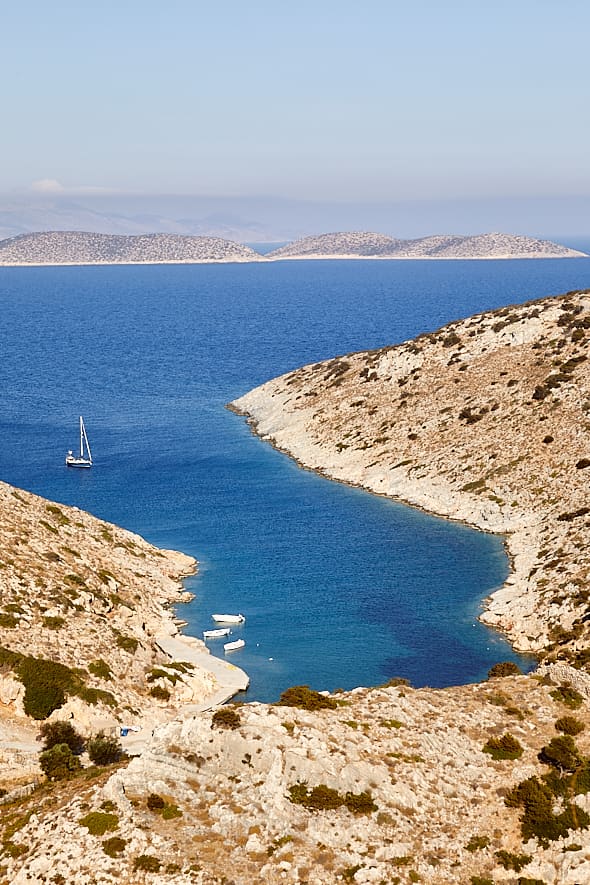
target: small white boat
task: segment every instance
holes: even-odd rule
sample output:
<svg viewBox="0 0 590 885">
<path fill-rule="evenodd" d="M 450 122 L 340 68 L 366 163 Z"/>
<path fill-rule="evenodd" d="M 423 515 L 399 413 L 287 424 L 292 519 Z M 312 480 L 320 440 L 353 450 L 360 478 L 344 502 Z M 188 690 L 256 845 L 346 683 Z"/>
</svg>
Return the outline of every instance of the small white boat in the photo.
<svg viewBox="0 0 590 885">
<path fill-rule="evenodd" d="M 245 646 L 245 642 L 242 638 L 234 641 L 230 642 L 224 644 L 224 652 L 229 652 L 237 650 L 242 648 Z"/>
<path fill-rule="evenodd" d="M 65 458 L 65 462 L 66 466 L 80 468 L 88 468 L 92 467 L 92 456 L 82 416 L 79 417 L 80 428 L 80 452 L 79 456 L 74 455 L 73 451 L 69 450 Z"/>
<path fill-rule="evenodd" d="M 229 627 L 221 628 L 203 631 L 203 639 L 212 639 L 224 637 L 229 635 L 231 631 Z"/>
<path fill-rule="evenodd" d="M 214 614 L 211 616 L 214 621 L 218 623 L 237 624 L 241 624 L 245 622 L 245 617 L 241 614 Z"/>
</svg>

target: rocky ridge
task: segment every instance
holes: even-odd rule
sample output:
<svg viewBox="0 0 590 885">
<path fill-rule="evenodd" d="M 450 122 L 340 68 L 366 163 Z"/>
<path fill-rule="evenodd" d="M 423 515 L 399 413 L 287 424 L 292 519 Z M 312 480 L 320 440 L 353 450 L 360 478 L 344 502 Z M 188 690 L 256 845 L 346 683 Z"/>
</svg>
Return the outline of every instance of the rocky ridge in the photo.
<svg viewBox="0 0 590 885">
<path fill-rule="evenodd" d="M 289 258 L 333 258 L 338 257 L 420 259 L 428 258 L 479 259 L 582 257 L 586 254 L 556 243 L 524 236 L 496 233 L 468 236 L 439 235 L 409 240 L 391 238 L 382 234 L 367 232 L 339 232 L 307 237 L 268 253 L 266 257 L 270 259 Z"/>
<path fill-rule="evenodd" d="M 168 234 L 115 235 L 74 231 L 67 232 L 53 231 L 24 234 L 0 241 L 0 266 L 9 265 L 99 264 L 245 262 L 265 260 L 252 249 L 232 241 L 215 237 Z"/>
</svg>

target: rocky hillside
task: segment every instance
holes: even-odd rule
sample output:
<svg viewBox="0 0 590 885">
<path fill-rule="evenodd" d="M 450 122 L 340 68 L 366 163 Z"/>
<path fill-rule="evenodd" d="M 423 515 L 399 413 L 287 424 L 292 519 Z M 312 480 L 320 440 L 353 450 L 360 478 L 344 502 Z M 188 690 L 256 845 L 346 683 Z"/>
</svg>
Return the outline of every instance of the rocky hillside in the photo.
<svg viewBox="0 0 590 885">
<path fill-rule="evenodd" d="M 381 234 L 365 232 L 341 232 L 308 237 L 287 245 L 268 254 L 268 258 L 376 257 L 393 258 L 482 259 L 580 257 L 583 253 L 549 241 L 501 233 L 494 233 L 472 236 L 456 236 L 440 235 L 411 240 L 395 239 Z"/>
<path fill-rule="evenodd" d="M 220 262 L 245 262 L 263 260 L 261 256 L 250 248 L 228 240 L 205 236 L 188 236 L 168 234 L 151 234 L 132 236 L 122 236 L 74 231 L 68 232 L 55 231 L 25 234 L 0 241 L 0 265 L 110 264 L 121 263 L 197 263 Z"/>
<path fill-rule="evenodd" d="M 169 606 L 192 598 L 183 590 L 178 578 L 195 570 L 195 561 L 183 554 L 156 549 L 138 536 L 101 521 L 74 508 L 58 505 L 0 482 L 0 749 L 0 778 L 4 789 L 26 776 L 16 768 L 9 748 L 16 744 L 26 750 L 27 740 L 34 739 L 38 729 L 35 720 L 72 717 L 83 733 L 124 724 L 151 730 L 157 722 L 165 721 L 187 704 L 200 704 L 217 691 L 217 682 L 210 672 L 186 662 L 190 649 L 175 663 L 156 644 L 179 633 Z M 15 728 L 19 740 L 11 739 Z"/>
<path fill-rule="evenodd" d="M 484 620 L 502 629 L 520 650 L 558 654 L 583 663 L 590 654 L 590 626 L 587 622 L 590 567 L 588 485 L 590 474 L 590 365 L 587 358 L 590 335 L 590 294 L 578 292 L 475 316 L 396 347 L 350 355 L 305 367 L 264 385 L 233 404 L 236 409 L 249 415 L 257 432 L 304 464 L 329 476 L 413 503 L 438 514 L 463 520 L 486 530 L 505 533 L 515 569 L 506 586 L 491 598 Z"/>
</svg>

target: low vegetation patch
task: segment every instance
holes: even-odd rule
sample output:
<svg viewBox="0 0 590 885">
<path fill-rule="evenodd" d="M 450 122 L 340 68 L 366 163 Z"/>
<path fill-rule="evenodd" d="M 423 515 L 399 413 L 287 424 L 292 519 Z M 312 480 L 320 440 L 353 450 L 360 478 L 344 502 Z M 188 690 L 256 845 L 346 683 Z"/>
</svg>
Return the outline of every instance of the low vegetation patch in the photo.
<svg viewBox="0 0 590 885">
<path fill-rule="evenodd" d="M 237 729 L 241 724 L 241 719 L 238 712 L 230 707 L 224 706 L 215 711 L 212 717 L 211 728 Z"/>
<path fill-rule="evenodd" d="M 280 695 L 279 705 L 285 706 L 296 707 L 311 711 L 322 709 L 334 709 L 338 706 L 336 700 L 311 689 L 306 685 L 290 687 Z"/>
<path fill-rule="evenodd" d="M 310 811 L 333 810 L 345 806 L 352 814 L 369 814 L 379 809 L 372 799 L 371 794 L 367 791 L 357 794 L 351 792 L 341 795 L 338 791 L 323 784 L 317 786 L 309 790 L 305 784 L 298 783 L 289 788 L 289 798 L 292 803 L 301 805 Z"/>
<path fill-rule="evenodd" d="M 483 752 L 488 753 L 494 760 L 517 759 L 523 754 L 523 748 L 517 739 L 508 733 L 499 738 L 490 738 L 483 747 Z"/>
<path fill-rule="evenodd" d="M 91 835 L 97 836 L 101 836 L 110 831 L 117 829 L 119 825 L 119 820 L 117 815 L 111 813 L 99 811 L 94 811 L 79 820 L 80 825 L 86 827 Z"/>
</svg>

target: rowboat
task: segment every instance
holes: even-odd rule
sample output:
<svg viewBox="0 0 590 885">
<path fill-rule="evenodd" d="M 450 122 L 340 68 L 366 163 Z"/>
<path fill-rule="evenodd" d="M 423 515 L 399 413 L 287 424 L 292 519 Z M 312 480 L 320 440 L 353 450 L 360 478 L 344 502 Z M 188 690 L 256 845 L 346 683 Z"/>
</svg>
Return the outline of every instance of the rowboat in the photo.
<svg viewBox="0 0 590 885">
<path fill-rule="evenodd" d="M 237 650 L 242 648 L 245 646 L 245 642 L 242 638 L 234 641 L 230 642 L 224 644 L 224 652 L 229 652 Z"/>
<path fill-rule="evenodd" d="M 230 627 L 221 628 L 203 631 L 203 639 L 214 639 L 219 638 L 230 635 Z"/>
<path fill-rule="evenodd" d="M 244 615 L 240 613 L 241 614 L 214 614 L 211 616 L 214 621 L 218 623 L 235 624 L 240 624 L 244 623 L 245 619 Z"/>
</svg>

